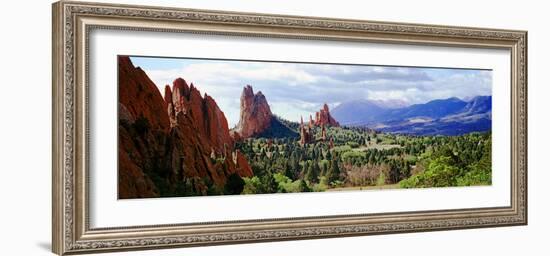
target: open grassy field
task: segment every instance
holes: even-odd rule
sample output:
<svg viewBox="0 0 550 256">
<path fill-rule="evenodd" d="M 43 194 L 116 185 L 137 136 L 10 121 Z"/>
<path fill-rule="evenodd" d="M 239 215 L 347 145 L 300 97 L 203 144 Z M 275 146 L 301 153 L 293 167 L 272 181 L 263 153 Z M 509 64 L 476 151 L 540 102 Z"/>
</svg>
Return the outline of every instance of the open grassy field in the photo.
<svg viewBox="0 0 550 256">
<path fill-rule="evenodd" d="M 384 150 L 388 150 L 394 148 L 400 148 L 402 147 L 398 144 L 387 144 L 375 143 L 371 143 L 373 144 L 368 144 L 364 146 L 362 146 L 356 149 L 356 150 L 363 151 L 370 149 Z"/>
</svg>

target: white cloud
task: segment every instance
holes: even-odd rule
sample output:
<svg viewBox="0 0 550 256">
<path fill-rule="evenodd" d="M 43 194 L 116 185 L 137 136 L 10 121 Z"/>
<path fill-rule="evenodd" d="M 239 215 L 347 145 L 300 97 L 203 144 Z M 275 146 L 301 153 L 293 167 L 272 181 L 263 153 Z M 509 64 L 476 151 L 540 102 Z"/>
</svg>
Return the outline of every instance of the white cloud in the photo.
<svg viewBox="0 0 550 256">
<path fill-rule="evenodd" d="M 239 98 L 243 87 L 248 84 L 252 85 L 255 92 L 262 91 L 267 98 L 274 113 L 290 120 L 298 121 L 300 116 L 307 117 L 322 106 L 326 101 L 331 107 L 348 100 L 365 99 L 386 101 L 391 100 L 409 104 L 422 103 L 432 100 L 451 97 L 468 98 L 479 95 L 491 95 L 492 71 L 446 69 L 337 65 L 227 61 L 199 60 L 182 59 L 178 67 L 166 68 L 148 65 L 147 58 L 138 60 L 148 75 L 158 86 L 160 91 L 164 94 L 164 85 L 169 84 L 178 77 L 182 77 L 189 83 L 194 83 L 199 90 L 212 96 L 226 115 L 231 126 L 238 122 L 239 112 Z M 158 65 L 159 59 L 154 62 Z"/>
</svg>

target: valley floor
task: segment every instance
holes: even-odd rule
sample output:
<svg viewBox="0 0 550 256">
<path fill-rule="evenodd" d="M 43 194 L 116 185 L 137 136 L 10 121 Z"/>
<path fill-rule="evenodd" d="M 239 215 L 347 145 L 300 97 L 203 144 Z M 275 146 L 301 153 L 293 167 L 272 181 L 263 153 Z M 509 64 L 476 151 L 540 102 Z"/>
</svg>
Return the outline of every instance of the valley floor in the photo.
<svg viewBox="0 0 550 256">
<path fill-rule="evenodd" d="M 342 191 L 378 190 L 389 189 L 438 187 L 491 185 L 491 132 L 473 133 L 457 136 L 425 136 L 403 135 L 376 132 L 367 128 L 341 127 L 314 127 L 309 129 L 316 137 L 308 143 L 303 143 L 296 138 L 250 138 L 238 144 L 237 148 L 245 155 L 253 170 L 254 178 L 244 178 L 243 194 Z M 320 136 L 324 132 L 327 139 Z M 298 127 L 290 123 L 289 127 Z"/>
<path fill-rule="evenodd" d="M 346 191 L 365 190 L 374 190 L 393 189 L 398 189 L 400 188 L 399 184 L 386 184 L 384 185 L 364 186 L 343 187 L 331 188 L 330 188 L 326 190 L 327 192 L 336 191 Z"/>
</svg>

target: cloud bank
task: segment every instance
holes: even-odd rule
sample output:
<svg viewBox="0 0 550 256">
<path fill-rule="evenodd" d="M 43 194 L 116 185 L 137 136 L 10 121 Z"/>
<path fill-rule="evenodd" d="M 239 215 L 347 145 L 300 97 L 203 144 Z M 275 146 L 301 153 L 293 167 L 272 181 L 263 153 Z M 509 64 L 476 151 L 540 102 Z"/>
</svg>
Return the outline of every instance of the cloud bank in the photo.
<svg viewBox="0 0 550 256">
<path fill-rule="evenodd" d="M 345 101 L 364 99 L 391 102 L 398 102 L 403 105 L 421 103 L 436 99 L 455 97 L 466 99 L 480 95 L 491 95 L 492 71 L 480 70 L 379 66 L 289 63 L 184 59 L 138 57 L 131 57 L 135 66 L 141 66 L 163 94 L 165 85 L 180 77 L 195 85 L 201 92 L 211 95 L 216 101 L 228 119 L 231 127 L 239 121 L 239 99 L 243 87 L 248 84 L 253 86 L 255 92 L 262 91 L 267 98 L 273 113 L 293 121 L 298 121 L 302 115 L 306 117 L 319 109 L 325 102 L 334 107 Z"/>
</svg>

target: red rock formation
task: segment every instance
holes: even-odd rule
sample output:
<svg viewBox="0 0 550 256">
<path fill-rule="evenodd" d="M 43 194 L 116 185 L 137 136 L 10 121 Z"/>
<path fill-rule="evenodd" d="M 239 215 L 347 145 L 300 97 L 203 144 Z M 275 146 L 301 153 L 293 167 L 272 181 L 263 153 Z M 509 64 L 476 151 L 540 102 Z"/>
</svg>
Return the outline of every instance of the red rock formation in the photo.
<svg viewBox="0 0 550 256">
<path fill-rule="evenodd" d="M 214 147 L 220 150 L 233 149 L 233 141 L 230 135 L 228 126 L 228 122 L 224 114 L 221 110 L 216 103 L 213 98 L 205 94 L 204 99 L 204 105 L 205 113 L 208 118 L 205 121 L 205 128 L 206 134 L 212 143 Z"/>
<path fill-rule="evenodd" d="M 242 177 L 249 177 L 253 176 L 253 172 L 252 169 L 248 163 L 248 162 L 242 153 L 238 150 L 237 150 L 233 152 L 235 156 L 234 163 L 237 167 L 237 174 L 238 174 Z"/>
<path fill-rule="evenodd" d="M 149 177 L 145 175 L 141 167 L 138 166 L 135 161 L 133 161 L 125 150 L 125 148 L 121 146 L 118 150 L 118 165 L 119 163 L 118 184 L 119 198 L 132 198 L 155 197 L 159 196 L 159 191 Z"/>
<path fill-rule="evenodd" d="M 338 127 L 339 125 L 339 123 L 331 116 L 328 105 L 325 103 L 320 111 L 316 112 L 316 115 L 315 124 L 319 126 L 321 125 L 325 125 Z"/>
<path fill-rule="evenodd" d="M 300 144 L 303 145 L 311 143 L 316 141 L 315 140 L 314 131 L 313 132 L 314 127 L 312 126 L 313 122 L 311 120 L 307 126 L 303 124 L 303 119 L 301 116 L 300 127 L 299 125 L 300 140 Z"/>
<path fill-rule="evenodd" d="M 230 130 L 230 135 L 232 139 L 234 142 L 241 141 L 243 139 L 240 134 L 236 131 L 234 130 Z"/>
<path fill-rule="evenodd" d="M 166 88 L 165 97 L 165 101 L 168 106 L 168 112 L 171 121 L 172 127 L 177 127 L 178 123 L 176 119 L 178 114 L 189 115 L 193 121 L 191 124 L 200 134 L 208 138 L 213 147 L 218 151 L 223 151 L 224 147 L 233 148 L 233 140 L 230 135 L 227 120 L 224 114 L 218 106 L 214 99 L 206 94 L 202 97 L 200 92 L 192 83 L 189 87 L 184 79 L 178 78 L 173 83 L 173 89 Z"/>
<path fill-rule="evenodd" d="M 198 90 L 192 83 L 189 87 L 182 78 L 174 80 L 172 89 L 166 85 L 164 100 L 154 84 L 140 68 L 135 68 L 128 57 L 119 57 L 119 148 L 119 198 L 159 197 L 159 190 L 152 181 L 151 175 L 157 177 L 156 183 L 160 182 L 165 185 L 164 190 L 174 190 L 183 185 L 189 190 L 185 193 L 205 195 L 210 187 L 223 188 L 229 174 L 236 173 L 243 178 L 253 176 L 252 170 L 242 154 L 234 151 L 234 143 L 229 132 L 227 120 L 214 99 L 205 94 L 203 98 Z M 235 160 L 231 161 L 234 153 Z"/>
<path fill-rule="evenodd" d="M 300 137 L 300 144 L 302 145 L 312 143 L 318 141 L 326 142 L 327 140 L 332 141 L 327 134 L 326 126 L 330 126 L 339 127 L 339 123 L 331 116 L 328 105 L 327 106 L 326 102 L 321 110 L 315 113 L 315 119 L 314 121 L 312 115 L 310 115 L 308 124 L 304 126 L 303 118 L 301 117 L 300 125 L 299 129 Z M 321 126 L 320 135 L 316 140 L 315 136 L 315 126 Z"/>
<path fill-rule="evenodd" d="M 155 139 L 154 135 L 167 133 L 169 129 L 169 120 L 167 115 L 157 114 L 166 112 L 166 107 L 158 90 L 142 69 L 134 67 L 129 58 L 120 57 L 118 61 L 119 107 L 119 144 L 118 155 L 119 171 L 118 180 L 119 198 L 158 197 L 159 192 L 149 176 L 145 174 L 144 167 L 150 165 L 154 152 L 163 148 Z"/>
<path fill-rule="evenodd" d="M 300 125 L 299 127 L 300 139 L 300 143 L 302 146 L 306 144 L 317 142 L 324 142 L 329 141 L 329 147 L 333 147 L 333 138 L 327 135 L 327 130 L 326 126 L 322 123 L 320 125 L 321 127 L 320 132 L 320 136 L 315 137 L 315 126 L 314 126 L 312 121 L 309 122 L 308 125 L 304 125 L 303 118 L 301 117 Z"/>
<path fill-rule="evenodd" d="M 240 100 L 240 119 L 237 125 L 236 130 L 242 138 L 248 138 L 259 134 L 266 130 L 271 125 L 272 113 L 265 97 L 260 90 L 255 95 L 251 86 L 247 85 L 243 90 Z"/>
<path fill-rule="evenodd" d="M 146 118 L 153 129 L 167 130 L 169 123 L 168 116 L 160 114 L 165 112 L 167 108 L 162 99 L 162 96 L 154 83 L 153 83 L 142 69 L 138 67 L 134 67 L 129 58 L 120 57 L 119 60 L 118 78 L 119 90 L 119 102 L 126 107 L 129 112 L 136 119 L 141 117 Z"/>
</svg>

